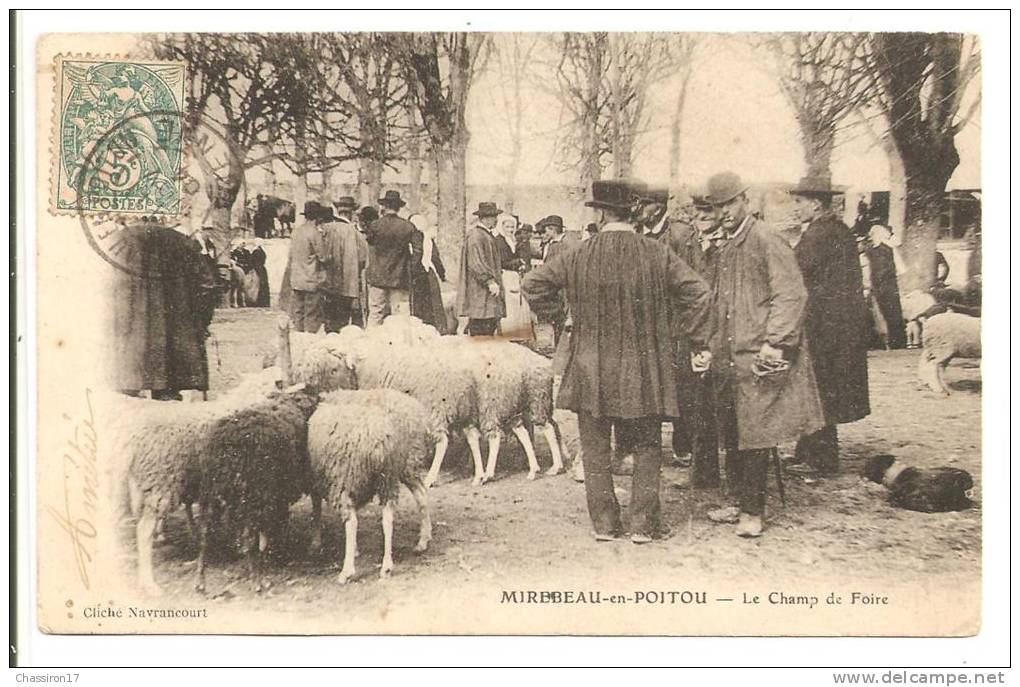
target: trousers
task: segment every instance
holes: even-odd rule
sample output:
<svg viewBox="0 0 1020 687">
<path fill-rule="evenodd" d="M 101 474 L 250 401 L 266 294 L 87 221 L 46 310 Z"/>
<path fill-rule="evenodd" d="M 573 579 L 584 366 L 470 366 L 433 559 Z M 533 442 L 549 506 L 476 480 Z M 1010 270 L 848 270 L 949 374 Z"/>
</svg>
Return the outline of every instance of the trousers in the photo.
<svg viewBox="0 0 1020 687">
<path fill-rule="evenodd" d="M 633 454 L 634 458 L 632 481 L 632 494 L 629 508 L 631 533 L 652 536 L 661 528 L 661 508 L 659 495 L 661 454 L 661 420 L 657 418 L 628 419 L 597 417 L 581 411 L 578 418 L 588 511 L 597 534 L 617 534 L 621 532 L 620 507 L 615 494 L 611 465 L 612 459 L 611 434 L 615 430 L 617 452 L 621 455 Z"/>
<path fill-rule="evenodd" d="M 409 291 L 405 289 L 382 287 L 376 287 L 369 284 L 368 289 L 369 313 L 368 327 L 381 324 L 387 315 L 410 315 L 410 302 Z"/>
<path fill-rule="evenodd" d="M 805 463 L 826 474 L 835 474 L 839 468 L 837 425 L 829 425 L 819 430 L 798 439 L 795 450 L 795 458 L 798 463 Z"/>
<path fill-rule="evenodd" d="M 767 496 L 767 472 L 772 449 L 767 449 L 738 450 L 738 431 L 735 396 L 732 392 L 732 384 L 728 384 L 724 381 L 721 385 L 716 407 L 719 436 L 726 451 L 725 471 L 731 492 L 736 496 L 741 512 L 753 515 L 763 515 Z"/>
<path fill-rule="evenodd" d="M 323 318 L 326 332 L 338 332 L 345 326 L 352 324 L 355 298 L 326 292 L 323 296 Z"/>
<path fill-rule="evenodd" d="M 710 390 L 712 383 L 708 376 L 710 372 L 687 382 L 695 385 L 693 402 L 688 408 L 681 407 L 682 417 L 672 421 L 673 431 L 672 446 L 674 454 L 678 456 L 688 453 L 692 454 L 692 472 L 691 485 L 695 488 L 711 488 L 719 486 L 720 480 L 718 434 L 716 424 L 716 410 Z"/>
<path fill-rule="evenodd" d="M 310 291 L 292 290 L 291 317 L 295 331 L 316 333 L 322 324 L 322 294 L 318 291 Z"/>
</svg>

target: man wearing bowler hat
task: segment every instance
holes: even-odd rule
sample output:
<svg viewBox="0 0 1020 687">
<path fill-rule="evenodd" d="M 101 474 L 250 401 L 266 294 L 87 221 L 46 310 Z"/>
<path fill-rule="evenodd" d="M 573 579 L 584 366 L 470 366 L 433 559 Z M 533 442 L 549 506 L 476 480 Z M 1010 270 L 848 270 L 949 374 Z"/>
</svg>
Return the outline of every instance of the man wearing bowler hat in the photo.
<svg viewBox="0 0 1020 687">
<path fill-rule="evenodd" d="M 494 336 L 500 320 L 507 315 L 502 284 L 502 271 L 497 241 L 494 233 L 498 217 L 503 211 L 491 202 L 480 202 L 478 208 L 474 213 L 478 220 L 466 233 L 462 247 L 457 294 L 457 309 L 459 317 L 468 317 L 468 331 L 471 336 Z"/>
<path fill-rule="evenodd" d="M 290 302 L 290 312 L 295 331 L 316 332 L 322 324 L 322 291 L 325 281 L 325 269 L 329 259 L 329 250 L 325 240 L 324 224 L 331 218 L 333 213 L 316 201 L 307 201 L 302 212 L 305 219 L 293 232 L 291 237 L 288 270 L 291 291 Z"/>
<path fill-rule="evenodd" d="M 762 226 L 748 211 L 747 187 L 736 173 L 724 172 L 709 178 L 707 198 L 725 235 L 719 249 L 715 278 L 715 331 L 712 342 L 716 388 L 717 417 L 720 440 L 727 452 L 726 473 L 739 504 L 711 511 L 707 516 L 714 522 L 737 523 L 736 533 L 743 538 L 762 535 L 769 457 L 778 444 L 818 430 L 825 424 L 808 351 L 804 345 L 803 326 L 808 299 L 794 254 L 781 235 Z"/>
<path fill-rule="evenodd" d="M 623 530 L 611 472 L 610 433 L 615 432 L 618 453 L 634 456 L 632 499 L 629 506 L 631 541 L 643 544 L 666 534 L 661 520 L 659 494 L 662 420 L 679 414 L 674 363 L 675 322 L 679 320 L 700 366 L 707 367 L 711 358 L 708 348 L 711 304 L 707 285 L 693 270 L 661 243 L 650 241 L 637 234 L 632 219 L 634 188 L 622 181 L 595 181 L 589 206 L 600 210 L 599 232 L 573 249 L 556 255 L 526 275 L 521 289 L 535 312 L 548 312 L 559 307 L 561 293 L 565 293 L 574 328 L 556 405 L 577 412 L 588 508 L 597 541 L 618 540 Z"/>
<path fill-rule="evenodd" d="M 352 322 L 355 306 L 360 295 L 360 274 L 367 261 L 368 251 L 365 239 L 354 224 L 353 215 L 358 203 L 350 196 L 344 196 L 333 202 L 337 217 L 325 226 L 325 237 L 329 252 L 329 260 L 326 270 L 323 304 L 325 328 L 327 332 L 336 332 Z"/>
<path fill-rule="evenodd" d="M 711 385 L 710 370 L 692 370 L 690 362 L 690 346 L 683 335 L 682 328 L 678 326 L 676 367 L 678 384 L 677 391 L 681 414 L 673 423 L 672 444 L 675 464 L 683 467 L 693 465 L 690 483 L 694 488 L 711 488 L 719 486 L 720 480 L 717 436 L 714 419 L 714 408 L 704 387 Z M 641 200 L 640 216 L 645 236 L 664 244 L 711 285 L 711 277 L 707 270 L 707 258 L 700 239 L 700 232 L 693 226 L 669 217 L 667 210 L 669 195 L 668 188 L 649 186 Z"/>
<path fill-rule="evenodd" d="M 366 276 L 368 287 L 369 315 L 369 326 L 381 324 L 387 314 L 410 315 L 410 266 L 420 264 L 423 252 L 422 236 L 410 222 L 398 216 L 398 212 L 405 204 L 398 191 L 390 190 L 379 201 L 382 216 L 370 225 L 365 235 L 369 248 L 368 266 Z"/>
<path fill-rule="evenodd" d="M 826 424 L 822 430 L 803 436 L 797 443 L 795 464 L 788 467 L 791 471 L 806 474 L 820 473 L 830 475 L 838 472 L 839 462 L 836 424 L 857 421 L 870 413 L 868 384 L 866 331 L 868 317 L 862 290 L 863 279 L 855 240 L 849 228 L 839 220 L 831 210 L 831 200 L 835 193 L 828 178 L 804 177 L 790 192 L 795 202 L 795 213 L 804 228 L 794 250 L 808 294 L 805 330 Z"/>
</svg>

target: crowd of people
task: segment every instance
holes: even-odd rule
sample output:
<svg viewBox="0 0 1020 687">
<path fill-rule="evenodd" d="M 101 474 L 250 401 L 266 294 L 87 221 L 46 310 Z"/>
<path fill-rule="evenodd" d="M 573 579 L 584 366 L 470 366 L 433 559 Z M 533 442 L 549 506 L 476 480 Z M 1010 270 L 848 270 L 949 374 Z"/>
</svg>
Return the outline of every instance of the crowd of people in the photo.
<svg viewBox="0 0 1020 687">
<path fill-rule="evenodd" d="M 869 413 L 863 282 L 854 235 L 830 210 L 835 191 L 825 180 L 803 179 L 792 191 L 800 228 L 794 247 L 750 213 L 746 183 L 728 171 L 709 178 L 705 196 L 696 197 L 682 221 L 667 214 L 668 191 L 633 181 L 595 182 L 588 205 L 600 212 L 594 237 L 553 253 L 525 277 L 522 290 L 537 314 L 557 318 L 565 309 L 568 355 L 556 404 L 578 414 L 587 501 L 597 540 L 615 540 L 624 533 L 612 479 L 611 438 L 618 454 L 634 455 L 629 536 L 638 544 L 666 535 L 659 502 L 661 423 L 672 419 L 675 451 L 692 453 L 692 487 L 716 487 L 719 483 L 718 448 L 726 450 L 725 469 L 735 503 L 706 513 L 712 522 L 736 524 L 737 535 L 756 538 L 763 533 L 768 468 L 781 442 L 797 440 L 795 462 L 786 469 L 823 475 L 839 470 L 836 425 L 862 418 Z"/>
</svg>

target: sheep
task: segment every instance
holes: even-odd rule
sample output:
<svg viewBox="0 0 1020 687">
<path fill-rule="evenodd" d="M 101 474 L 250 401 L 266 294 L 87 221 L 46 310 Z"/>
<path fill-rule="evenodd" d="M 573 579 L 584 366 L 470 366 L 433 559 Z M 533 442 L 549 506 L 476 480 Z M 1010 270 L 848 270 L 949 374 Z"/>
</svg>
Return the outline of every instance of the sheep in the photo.
<svg viewBox="0 0 1020 687">
<path fill-rule="evenodd" d="M 488 439 L 488 454 L 484 481 L 493 480 L 504 427 L 509 426 L 524 448 L 529 464 L 528 480 L 535 480 L 540 470 L 531 439 L 525 424 L 526 420 L 542 427 L 553 455 L 553 465 L 548 472 L 555 475 L 564 471 L 555 423 L 552 416 L 552 370 L 548 360 L 517 344 L 499 339 L 449 336 L 439 339 L 444 346 L 459 353 L 471 363 L 478 392 L 479 426 Z"/>
<path fill-rule="evenodd" d="M 358 389 L 390 388 L 405 393 L 422 403 L 429 413 L 429 426 L 435 441 L 434 456 L 426 480 L 427 487 L 435 483 L 449 445 L 450 431 L 462 431 L 471 451 L 475 469 L 474 483 L 479 486 L 484 479 L 478 424 L 478 397 L 471 362 L 460 355 L 437 346 L 430 346 L 426 355 L 421 347 L 394 342 L 409 339 L 403 333 L 394 337 L 395 327 L 388 328 L 384 325 L 367 331 L 348 326 L 340 333 L 344 348 L 354 365 Z M 420 340 L 417 334 L 409 334 L 411 340 Z"/>
<path fill-rule="evenodd" d="M 431 525 L 426 488 L 421 475 L 421 461 L 429 450 L 433 439 L 428 412 L 421 403 L 406 395 L 391 389 L 336 391 L 326 395 L 308 422 L 308 447 L 315 495 L 325 498 L 339 513 L 345 525 L 345 552 L 338 583 L 344 584 L 356 575 L 358 510 L 377 495 L 382 508 L 384 548 L 380 577 L 386 579 L 393 571 L 392 544 L 394 512 L 401 483 L 410 490 L 420 510 L 421 522 L 416 552 L 425 552 L 431 539 Z"/>
<path fill-rule="evenodd" d="M 931 317 L 926 320 L 924 326 L 923 348 L 918 364 L 918 378 L 934 391 L 949 396 L 949 391 L 944 380 L 944 369 L 954 357 L 981 358 L 981 319 L 960 313 L 946 312 Z"/>
<path fill-rule="evenodd" d="M 292 385 L 283 394 L 277 390 L 277 376 L 287 386 L 291 375 L 288 323 L 281 325 L 281 370 L 269 369 L 243 380 L 239 386 L 215 400 L 203 403 L 176 403 L 121 397 L 110 398 L 111 456 L 109 481 L 114 491 L 113 503 L 127 502 L 137 519 L 138 583 L 145 591 L 157 595 L 160 591 L 152 570 L 152 542 L 158 523 L 183 502 L 188 506 L 189 525 L 192 521 L 190 502 L 197 498 L 202 506 L 199 528 L 199 561 L 196 588 L 204 588 L 204 559 L 209 523 L 214 513 L 223 511 L 241 524 L 244 548 L 258 591 L 262 586 L 255 569 L 253 538 L 278 527 L 285 519 L 286 505 L 297 496 L 308 473 L 305 446 L 306 421 L 316 404 L 316 386 Z M 326 373 L 318 374 L 320 366 L 309 362 L 296 368 L 317 384 L 353 384 L 353 373 L 342 356 L 328 355 L 333 362 Z M 309 360 L 319 361 L 318 353 Z"/>
</svg>

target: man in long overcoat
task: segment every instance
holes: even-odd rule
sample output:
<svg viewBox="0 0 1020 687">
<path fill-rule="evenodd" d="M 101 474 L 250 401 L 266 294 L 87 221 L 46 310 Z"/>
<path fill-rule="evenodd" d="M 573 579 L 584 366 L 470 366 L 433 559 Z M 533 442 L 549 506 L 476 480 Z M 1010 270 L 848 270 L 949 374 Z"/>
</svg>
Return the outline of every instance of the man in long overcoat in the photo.
<svg viewBox="0 0 1020 687">
<path fill-rule="evenodd" d="M 837 473 L 839 465 L 836 425 L 856 421 L 870 413 L 867 362 L 867 313 L 862 292 L 862 273 L 855 239 L 850 229 L 832 214 L 830 203 L 834 193 L 828 180 L 805 177 L 791 192 L 795 201 L 797 218 L 806 226 L 795 248 L 795 255 L 809 296 L 804 326 L 816 381 L 825 417 L 825 428 L 800 438 L 796 448 L 797 464 L 788 468 L 797 472 Z"/>
<path fill-rule="evenodd" d="M 130 261 L 130 270 L 115 269 L 112 293 L 112 387 L 132 395 L 148 389 L 155 400 L 178 399 L 180 390 L 208 390 L 208 369 L 205 341 L 219 294 L 214 263 L 203 256 L 198 242 L 171 228 L 149 222 L 141 222 L 122 229 L 121 235 L 125 248 L 121 258 Z"/>
<path fill-rule="evenodd" d="M 390 190 L 379 201 L 382 216 L 370 225 L 365 235 L 369 248 L 369 257 L 366 278 L 368 284 L 369 326 L 381 324 L 387 314 L 410 315 L 410 289 L 411 267 L 420 264 L 422 257 L 422 242 L 421 235 L 410 222 L 398 215 L 399 210 L 406 205 L 398 191 Z"/>
<path fill-rule="evenodd" d="M 616 539 L 622 532 L 619 506 L 614 493 L 611 466 L 610 435 L 615 430 L 618 453 L 634 455 L 633 486 L 629 509 L 631 540 L 641 544 L 663 535 L 659 501 L 662 420 L 679 415 L 674 362 L 675 321 L 679 318 L 700 366 L 707 366 L 711 358 L 707 348 L 711 325 L 709 288 L 695 272 L 665 246 L 637 235 L 631 216 L 634 194 L 630 185 L 620 181 L 595 181 L 588 205 L 601 211 L 600 230 L 593 238 L 555 256 L 526 275 L 521 289 L 534 311 L 547 313 L 560 307 L 560 292 L 565 292 L 574 327 L 556 406 L 577 412 L 588 507 L 598 541 Z"/>
<path fill-rule="evenodd" d="M 498 216 L 503 212 L 493 202 L 481 202 L 473 214 L 479 219 L 467 232 L 462 247 L 457 290 L 457 316 L 468 318 L 468 333 L 473 336 L 494 336 L 500 320 L 506 316 L 505 296 L 503 292 L 501 260 L 494 232 Z"/>
<path fill-rule="evenodd" d="M 727 478 L 736 489 L 739 505 L 710 512 L 709 518 L 717 522 L 737 522 L 737 535 L 754 538 L 762 534 L 768 463 L 771 451 L 780 443 L 816 431 L 825 425 L 808 349 L 804 346 L 803 327 L 808 298 L 792 249 L 779 234 L 761 225 L 749 212 L 745 186 L 737 174 L 726 172 L 713 176 L 708 183 L 708 199 L 726 236 L 717 255 L 715 293 L 715 333 L 711 347 L 715 362 L 717 415 L 720 439 L 727 452 Z"/>
<path fill-rule="evenodd" d="M 352 196 L 343 196 L 334 203 L 336 220 L 325 225 L 325 238 L 330 258 L 326 267 L 324 310 L 325 328 L 327 332 L 337 332 L 346 325 L 351 324 L 355 305 L 360 294 L 360 274 L 367 261 L 367 244 L 352 220 L 357 204 Z"/>
<path fill-rule="evenodd" d="M 677 388 L 680 416 L 672 422 L 673 428 L 672 440 L 674 460 L 681 465 L 692 464 L 691 485 L 696 488 L 718 487 L 720 480 L 718 453 L 718 440 L 714 418 L 714 407 L 704 387 L 711 384 L 710 371 L 695 373 L 690 365 L 690 346 L 678 325 L 676 346 L 677 352 L 675 364 L 678 384 Z M 653 187 L 648 190 L 641 208 L 641 219 L 646 237 L 663 243 L 707 281 L 711 278 L 706 273 L 707 258 L 702 248 L 698 229 L 668 216 L 667 207 L 669 195 L 668 189 Z"/>
</svg>

